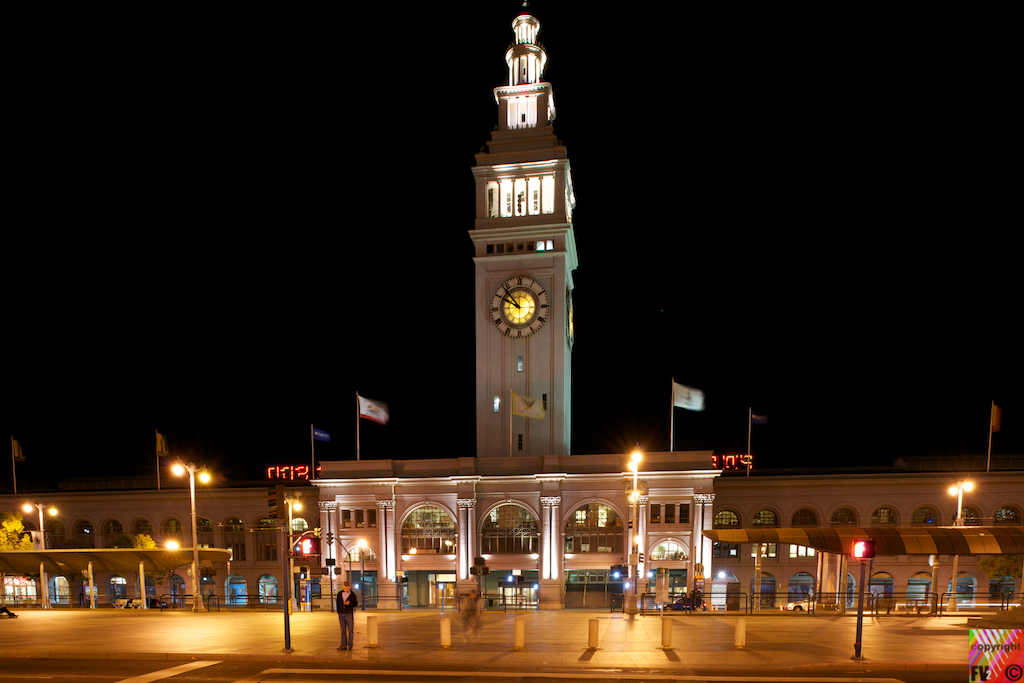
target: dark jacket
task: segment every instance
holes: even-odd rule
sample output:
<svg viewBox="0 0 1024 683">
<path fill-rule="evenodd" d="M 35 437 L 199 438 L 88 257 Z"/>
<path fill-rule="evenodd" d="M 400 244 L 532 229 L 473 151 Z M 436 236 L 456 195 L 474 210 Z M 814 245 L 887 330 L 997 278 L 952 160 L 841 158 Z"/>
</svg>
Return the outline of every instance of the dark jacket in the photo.
<svg viewBox="0 0 1024 683">
<path fill-rule="evenodd" d="M 336 609 L 339 614 L 349 613 L 354 612 L 359 603 L 354 591 L 350 591 L 347 601 L 343 599 L 343 589 L 337 592 L 336 603 Z"/>
</svg>

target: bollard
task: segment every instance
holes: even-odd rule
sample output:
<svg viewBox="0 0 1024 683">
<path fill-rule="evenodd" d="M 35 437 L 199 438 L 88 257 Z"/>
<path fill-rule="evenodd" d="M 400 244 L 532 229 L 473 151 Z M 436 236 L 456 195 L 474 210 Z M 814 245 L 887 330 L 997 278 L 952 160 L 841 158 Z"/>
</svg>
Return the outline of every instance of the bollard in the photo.
<svg viewBox="0 0 1024 683">
<path fill-rule="evenodd" d="M 372 648 L 378 647 L 378 639 L 377 616 L 373 615 L 367 615 L 367 647 Z"/>
<path fill-rule="evenodd" d="M 599 622 L 598 619 L 589 619 L 589 649 L 594 650 L 598 649 Z"/>
<path fill-rule="evenodd" d="M 672 645 L 672 629 L 673 623 L 671 618 L 662 617 L 662 649 L 671 649 Z"/>
<path fill-rule="evenodd" d="M 450 617 L 445 616 L 440 619 L 440 628 L 441 648 L 451 648 L 451 621 Z"/>
<path fill-rule="evenodd" d="M 738 618 L 736 622 L 735 637 L 735 648 L 745 648 L 746 626 L 745 618 Z"/>
<path fill-rule="evenodd" d="M 523 617 L 516 617 L 514 623 L 514 645 L 513 649 L 518 650 L 524 649 L 525 645 L 525 623 Z"/>
</svg>

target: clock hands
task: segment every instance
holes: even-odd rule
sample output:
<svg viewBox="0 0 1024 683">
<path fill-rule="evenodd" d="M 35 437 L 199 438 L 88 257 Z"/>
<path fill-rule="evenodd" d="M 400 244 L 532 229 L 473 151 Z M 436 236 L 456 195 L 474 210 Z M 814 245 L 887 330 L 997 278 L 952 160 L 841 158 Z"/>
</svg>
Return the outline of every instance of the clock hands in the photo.
<svg viewBox="0 0 1024 683">
<path fill-rule="evenodd" d="M 508 287 L 505 285 L 503 285 L 507 296 L 506 295 L 505 300 L 512 304 L 517 308 L 522 308 L 517 301 L 516 301 Z"/>
</svg>

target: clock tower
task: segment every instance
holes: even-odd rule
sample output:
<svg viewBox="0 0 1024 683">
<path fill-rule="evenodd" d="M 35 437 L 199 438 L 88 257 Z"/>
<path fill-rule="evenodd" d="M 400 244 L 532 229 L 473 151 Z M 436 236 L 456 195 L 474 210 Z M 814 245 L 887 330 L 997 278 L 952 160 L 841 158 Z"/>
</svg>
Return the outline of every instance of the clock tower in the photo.
<svg viewBox="0 0 1024 683">
<path fill-rule="evenodd" d="M 474 243 L 476 336 L 476 416 L 478 457 L 569 455 L 571 427 L 571 355 L 574 330 L 572 302 L 573 273 L 578 264 L 572 217 L 575 205 L 569 161 L 552 128 L 555 108 L 551 84 L 541 81 L 548 56 L 537 39 L 541 24 L 533 15 L 523 13 L 512 21 L 514 41 L 505 54 L 508 71 L 507 83 L 493 89 L 500 119 L 485 149 L 475 156 L 476 218 L 470 236 Z M 515 411 L 512 397 L 517 394 Z"/>
</svg>

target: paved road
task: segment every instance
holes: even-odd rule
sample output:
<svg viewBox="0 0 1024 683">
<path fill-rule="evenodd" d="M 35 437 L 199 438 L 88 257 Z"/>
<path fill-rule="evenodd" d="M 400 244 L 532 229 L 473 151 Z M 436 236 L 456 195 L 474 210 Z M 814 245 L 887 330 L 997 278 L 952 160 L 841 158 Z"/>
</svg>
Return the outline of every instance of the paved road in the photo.
<svg viewBox="0 0 1024 683">
<path fill-rule="evenodd" d="M 82 659 L 210 660 L 268 662 L 280 667 L 313 663 L 345 669 L 402 669 L 413 663 L 447 671 L 608 672 L 646 671 L 686 675 L 695 673 L 800 672 L 817 676 L 846 676 L 871 669 L 914 672 L 905 678 L 947 678 L 953 671 L 966 676 L 968 637 L 965 617 L 885 617 L 864 619 L 863 663 L 852 663 L 855 617 L 832 615 L 784 614 L 745 617 L 746 643 L 740 650 L 734 646 L 738 617 L 712 613 L 666 617 L 671 625 L 671 648 L 662 648 L 662 618 L 572 610 L 517 613 L 484 613 L 477 636 L 466 640 L 457 614 L 452 615 L 452 648 L 441 648 L 441 615 L 437 611 L 359 612 L 356 616 L 356 649 L 338 652 L 339 630 L 336 616 L 330 612 L 295 613 L 290 618 L 291 653 L 284 653 L 283 615 L 275 612 L 209 612 L 77 610 L 22 610 L 18 619 L 0 620 L 1 658 Z M 367 617 L 377 619 L 379 647 L 367 648 Z M 524 620 L 525 648 L 513 649 L 516 618 Z M 588 649 L 591 620 L 598 620 L 598 649 Z"/>
</svg>

